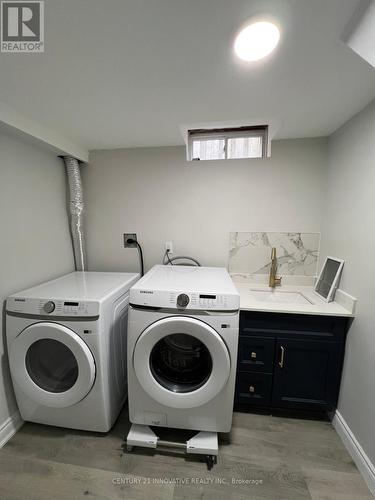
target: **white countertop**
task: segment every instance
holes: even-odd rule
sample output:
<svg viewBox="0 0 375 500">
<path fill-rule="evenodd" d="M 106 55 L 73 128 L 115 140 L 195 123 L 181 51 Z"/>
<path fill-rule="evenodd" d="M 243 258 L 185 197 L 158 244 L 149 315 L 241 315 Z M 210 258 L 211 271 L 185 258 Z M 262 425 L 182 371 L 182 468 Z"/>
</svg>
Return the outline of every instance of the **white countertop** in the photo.
<svg viewBox="0 0 375 500">
<path fill-rule="evenodd" d="M 265 284 L 234 281 L 240 295 L 240 309 L 246 311 L 271 312 L 296 314 L 319 315 L 330 316 L 353 317 L 354 313 L 356 300 L 339 289 L 336 294 L 335 301 L 328 303 L 321 299 L 314 291 L 313 286 L 288 285 L 277 287 L 274 291 Z M 251 291 L 266 291 L 271 293 L 278 292 L 289 292 L 300 293 L 308 302 L 302 304 L 298 303 L 265 302 L 256 298 L 256 294 Z"/>
</svg>

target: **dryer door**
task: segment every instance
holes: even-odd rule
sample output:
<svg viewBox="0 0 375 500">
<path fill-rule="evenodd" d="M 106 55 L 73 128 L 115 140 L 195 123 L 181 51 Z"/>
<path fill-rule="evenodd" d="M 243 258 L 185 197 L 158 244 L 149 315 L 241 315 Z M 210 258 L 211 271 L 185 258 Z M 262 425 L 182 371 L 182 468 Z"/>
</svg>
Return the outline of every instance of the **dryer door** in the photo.
<svg viewBox="0 0 375 500">
<path fill-rule="evenodd" d="M 38 404 L 50 407 L 61 408 L 73 405 L 81 400 L 88 394 L 92 387 L 95 379 L 95 363 L 91 351 L 82 339 L 70 329 L 60 324 L 44 322 L 31 325 L 20 333 L 10 347 L 9 356 L 12 376 L 14 380 L 28 397 Z"/>
<path fill-rule="evenodd" d="M 155 322 L 143 331 L 136 344 L 133 356 L 133 364 L 138 381 L 146 392 L 159 403 L 169 407 L 182 409 L 200 406 L 212 400 L 223 388 L 227 382 L 231 369 L 231 362 L 228 350 L 222 338 L 213 328 L 202 321 L 190 317 L 172 316 Z"/>
</svg>

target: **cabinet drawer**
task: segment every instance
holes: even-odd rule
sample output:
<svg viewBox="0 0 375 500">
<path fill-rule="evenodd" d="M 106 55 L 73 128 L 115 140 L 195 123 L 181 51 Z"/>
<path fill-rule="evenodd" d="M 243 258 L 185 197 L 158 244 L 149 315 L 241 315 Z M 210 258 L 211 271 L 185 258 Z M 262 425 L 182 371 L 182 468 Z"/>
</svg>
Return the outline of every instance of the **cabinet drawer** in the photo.
<svg viewBox="0 0 375 500">
<path fill-rule="evenodd" d="M 239 372 L 237 375 L 236 394 L 236 401 L 238 404 L 251 405 L 256 405 L 260 406 L 269 405 L 271 401 L 272 379 L 272 375 L 252 373 L 243 373 Z"/>
<path fill-rule="evenodd" d="M 246 372 L 262 372 L 273 373 L 273 368 L 275 347 L 275 343 L 274 339 L 258 337 L 242 337 L 239 342 L 238 365 L 238 370 Z"/>
</svg>

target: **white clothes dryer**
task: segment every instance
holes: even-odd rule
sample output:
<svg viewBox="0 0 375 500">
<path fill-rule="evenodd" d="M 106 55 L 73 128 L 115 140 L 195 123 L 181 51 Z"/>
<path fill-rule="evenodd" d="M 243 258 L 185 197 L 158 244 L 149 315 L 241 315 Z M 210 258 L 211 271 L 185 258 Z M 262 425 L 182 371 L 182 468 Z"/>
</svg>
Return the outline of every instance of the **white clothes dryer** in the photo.
<svg viewBox="0 0 375 500">
<path fill-rule="evenodd" d="M 13 295 L 7 299 L 6 312 L 7 339 L 10 370 L 16 397 L 21 416 L 26 421 L 91 431 L 106 432 L 111 428 L 125 401 L 127 393 L 127 376 L 126 359 L 129 289 L 140 277 L 136 273 L 74 272 L 67 275 Z"/>
</svg>

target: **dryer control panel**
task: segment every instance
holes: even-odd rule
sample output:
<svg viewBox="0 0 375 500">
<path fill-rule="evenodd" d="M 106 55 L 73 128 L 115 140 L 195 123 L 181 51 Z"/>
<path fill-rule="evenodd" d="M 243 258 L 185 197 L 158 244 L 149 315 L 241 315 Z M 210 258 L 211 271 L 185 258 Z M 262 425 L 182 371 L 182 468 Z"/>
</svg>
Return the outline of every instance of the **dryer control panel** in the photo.
<svg viewBox="0 0 375 500">
<path fill-rule="evenodd" d="M 93 317 L 99 315 L 99 303 L 94 301 L 82 301 L 62 300 L 46 299 L 42 298 L 38 299 L 33 298 L 9 297 L 7 300 L 7 306 L 6 308 L 8 312 L 41 316 L 64 317 Z"/>
</svg>

